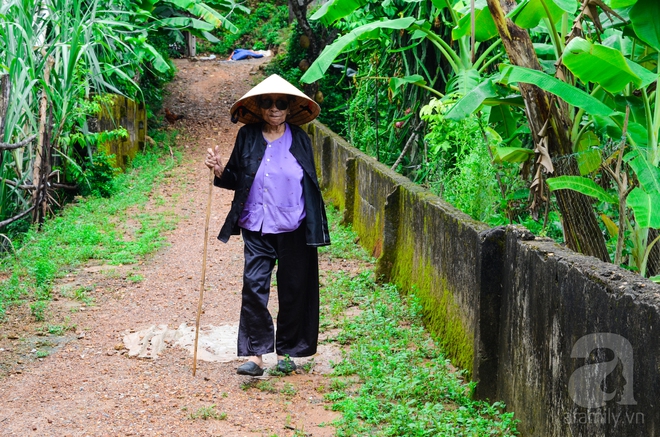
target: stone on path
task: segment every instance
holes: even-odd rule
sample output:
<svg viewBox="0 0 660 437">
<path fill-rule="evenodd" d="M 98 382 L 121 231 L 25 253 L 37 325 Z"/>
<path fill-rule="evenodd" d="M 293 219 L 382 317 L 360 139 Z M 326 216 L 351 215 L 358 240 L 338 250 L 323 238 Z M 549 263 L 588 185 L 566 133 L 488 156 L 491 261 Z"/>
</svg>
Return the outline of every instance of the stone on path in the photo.
<svg viewBox="0 0 660 437">
<path fill-rule="evenodd" d="M 186 349 L 192 357 L 195 331 L 193 326 L 188 327 L 184 322 L 176 329 L 170 329 L 167 324 L 155 325 L 133 332 L 126 331 L 123 340 L 124 347 L 128 350 L 128 357 L 155 359 L 168 347 L 181 347 Z M 236 346 L 238 326 L 232 325 L 217 326 L 209 325 L 201 327 L 198 343 L 198 361 L 215 362 L 227 362 L 238 360 Z M 340 362 L 342 358 L 340 349 L 336 345 L 320 344 L 317 353 L 314 357 L 314 372 L 320 374 L 327 374 L 332 372 L 331 362 Z M 263 356 L 265 367 L 271 367 L 277 365 L 277 358 L 275 352 Z M 299 364 L 310 360 L 311 358 L 296 358 L 295 361 Z"/>
<path fill-rule="evenodd" d="M 124 335 L 123 341 L 130 357 L 147 358 L 156 358 L 164 350 L 169 347 L 181 347 L 187 349 L 192 356 L 193 354 L 195 331 L 194 327 L 189 327 L 184 323 L 176 329 L 171 329 L 165 324 L 151 326 L 136 332 L 129 332 Z M 198 342 L 198 360 L 212 362 L 227 362 L 237 359 L 236 350 L 237 326 L 228 325 L 216 326 L 211 325 L 201 327 Z"/>
</svg>

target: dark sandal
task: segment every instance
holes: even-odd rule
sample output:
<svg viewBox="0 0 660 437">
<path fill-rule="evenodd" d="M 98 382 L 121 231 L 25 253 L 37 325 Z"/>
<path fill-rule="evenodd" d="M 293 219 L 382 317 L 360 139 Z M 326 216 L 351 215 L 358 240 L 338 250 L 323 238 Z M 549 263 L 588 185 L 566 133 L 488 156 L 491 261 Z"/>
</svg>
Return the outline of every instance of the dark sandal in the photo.
<svg viewBox="0 0 660 437">
<path fill-rule="evenodd" d="M 277 371 L 282 373 L 287 374 L 291 373 L 296 370 L 297 367 L 293 360 L 286 358 L 287 359 L 278 360 L 277 367 Z"/>
<path fill-rule="evenodd" d="M 260 367 L 255 363 L 251 361 L 247 361 L 247 362 L 243 364 L 237 368 L 237 374 L 241 375 L 256 376 L 260 376 L 264 374 L 264 369 Z"/>
</svg>

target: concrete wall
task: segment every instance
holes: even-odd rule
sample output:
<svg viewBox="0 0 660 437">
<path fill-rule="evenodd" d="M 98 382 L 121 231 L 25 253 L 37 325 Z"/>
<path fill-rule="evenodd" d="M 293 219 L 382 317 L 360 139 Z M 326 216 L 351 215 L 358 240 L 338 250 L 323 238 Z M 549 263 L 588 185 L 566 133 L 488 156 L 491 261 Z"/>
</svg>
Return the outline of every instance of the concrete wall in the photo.
<svg viewBox="0 0 660 437">
<path fill-rule="evenodd" d="M 318 122 L 307 126 L 315 146 L 318 174 L 328 200 L 343 210 L 366 249 L 378 257 L 377 272 L 406 292 L 414 288 L 425 309 L 425 323 L 443 344 L 452 360 L 478 381 L 476 395 L 482 399 L 503 400 L 521 421 L 519 429 L 528 436 L 654 436 L 660 424 L 660 409 L 655 408 L 660 398 L 660 340 L 656 332 L 660 326 L 660 287 L 618 267 L 571 252 L 550 241 L 536 239 L 526 229 L 514 227 L 488 228 L 350 146 Z"/>
<path fill-rule="evenodd" d="M 123 126 L 128 132 L 128 138 L 108 141 L 98 145 L 98 150 L 115 156 L 114 167 L 125 169 L 129 161 L 133 159 L 138 151 L 144 148 L 147 126 L 145 106 L 123 96 L 115 95 L 113 98 L 113 104 L 110 108 L 104 107 L 101 114 L 98 119 L 97 127 L 97 131 L 111 131 Z"/>
</svg>

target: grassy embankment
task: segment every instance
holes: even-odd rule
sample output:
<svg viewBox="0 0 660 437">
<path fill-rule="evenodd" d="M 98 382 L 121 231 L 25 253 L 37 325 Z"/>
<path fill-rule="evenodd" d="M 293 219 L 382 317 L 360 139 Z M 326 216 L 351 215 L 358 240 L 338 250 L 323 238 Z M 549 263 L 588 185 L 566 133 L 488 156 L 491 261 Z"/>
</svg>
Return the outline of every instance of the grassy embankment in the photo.
<svg viewBox="0 0 660 437">
<path fill-rule="evenodd" d="M 341 411 L 343 416 L 335 423 L 338 436 L 430 436 L 457 437 L 510 436 L 517 435 L 513 413 L 504 412 L 501 402 L 492 404 L 472 399 L 474 384 L 462 380 L 462 373 L 451 366 L 439 346 L 422 326 L 421 306 L 413 296 L 402 296 L 393 285 L 376 283 L 371 263 L 364 271 L 352 277 L 343 271 L 326 278 L 322 293 L 322 329 L 338 328 L 338 334 L 332 340 L 344 345 L 346 352 L 342 361 L 336 364 L 329 386 L 323 389 L 334 410 Z M 331 256 L 347 259 L 357 257 L 364 260 L 369 257 L 362 251 L 356 250 L 356 235 L 348 228 L 338 226 L 340 214 L 330 211 L 333 245 L 324 250 Z M 357 314 L 350 317 L 343 316 L 348 308 L 354 309 L 348 314 Z"/>
<path fill-rule="evenodd" d="M 59 214 L 47 220 L 38 232 L 35 226 L 23 236 L 15 252 L 6 253 L 0 261 L 0 286 L 0 322 L 10 305 L 29 305 L 33 317 L 39 322 L 46 319 L 54 281 L 91 259 L 110 264 L 131 264 L 162 246 L 164 242 L 163 232 L 173 227 L 175 219 L 172 214 L 146 210 L 145 206 L 154 187 L 180 159 L 180 154 L 170 155 L 168 146 L 175 140 L 173 132 L 169 137 L 159 133 L 156 137 L 164 147 L 154 147 L 138 155 L 127 172 L 117 175 L 112 181 L 112 195 L 108 198 L 86 197 L 66 206 Z M 71 290 L 72 298 L 88 301 L 94 299 L 85 290 Z"/>
</svg>

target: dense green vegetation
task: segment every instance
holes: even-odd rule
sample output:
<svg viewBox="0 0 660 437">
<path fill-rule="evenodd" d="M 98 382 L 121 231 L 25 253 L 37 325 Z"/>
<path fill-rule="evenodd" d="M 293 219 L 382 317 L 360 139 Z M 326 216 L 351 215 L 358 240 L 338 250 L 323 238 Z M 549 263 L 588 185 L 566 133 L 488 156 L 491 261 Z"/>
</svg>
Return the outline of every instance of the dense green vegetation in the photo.
<svg viewBox="0 0 660 437">
<path fill-rule="evenodd" d="M 649 0 L 611 0 L 584 8 L 578 0 L 561 1 L 521 2 L 514 11 L 503 11 L 499 0 L 476 0 L 473 9 L 463 0 L 417 2 L 397 1 L 392 2 L 333 0 L 309 18 L 315 23 L 340 30 L 339 38 L 326 48 L 300 79 L 305 84 L 335 76 L 338 65 L 347 73 L 332 86 L 320 85 L 326 96 L 337 91 L 348 100 L 334 124 L 351 143 L 439 194 L 475 218 L 491 224 L 521 223 L 538 233 L 550 235 L 574 249 L 652 276 L 660 274 L 660 245 L 656 245 L 660 223 L 660 181 L 659 161 L 660 94 L 656 92 L 660 32 L 650 17 L 660 13 L 659 3 Z M 506 25 L 519 27 L 520 38 L 509 41 Z"/>
<path fill-rule="evenodd" d="M 246 13 L 246 8 L 230 0 L 213 1 L 213 8 L 200 1 L 159 0 L 137 3 L 108 0 L 9 0 L 0 5 L 0 76 L 5 97 L 0 105 L 3 122 L 0 134 L 0 227 L 5 243 L 26 231 L 32 221 L 40 223 L 50 214 L 77 194 L 107 194 L 103 186 L 112 174 L 105 157 L 96 155 L 99 143 L 127 135 L 123 127 L 110 132 L 93 132 L 91 122 L 111 101 L 109 94 L 121 94 L 146 105 L 151 115 L 160 108 L 164 83 L 173 77 L 174 71 L 168 56 L 173 48 L 182 45 L 184 31 L 217 41 L 212 32 L 230 32 L 238 30 L 226 17 L 229 13 Z"/>
<path fill-rule="evenodd" d="M 140 4 L 75 0 L 50 3 L 9 1 L 2 5 L 0 64 L 5 68 L 12 94 L 0 143 L 15 144 L 47 131 L 45 141 L 29 141 L 24 146 L 0 149 L 0 222 L 27 210 L 45 207 L 37 216 L 30 214 L 1 228 L 0 289 L 0 320 L 10 305 L 28 304 L 34 319 L 46 322 L 55 280 L 90 260 L 111 264 L 133 264 L 165 243 L 162 234 L 175 225 L 175 217 L 167 213 L 147 213 L 144 207 L 154 186 L 179 160 L 174 138 L 150 132 L 159 148 L 148 148 L 137 156 L 126 173 L 118 173 L 109 165 L 112 157 L 96 153 L 96 145 L 111 137 L 126 135 L 122 129 L 103 133 L 89 132 L 89 122 L 108 102 L 107 93 L 121 93 L 146 104 L 151 117 L 160 109 L 164 84 L 175 74 L 169 60 L 184 43 L 184 29 L 210 42 L 202 47 L 224 54 L 239 46 L 256 49 L 282 47 L 276 61 L 269 68 L 297 84 L 304 74 L 299 62 L 305 55 L 298 26 L 288 26 L 285 3 L 255 3 L 253 15 L 221 15 L 218 11 L 246 11 L 234 2 L 186 2 L 159 0 Z M 336 340 L 347 346 L 346 358 L 336 364 L 334 379 L 324 395 L 343 416 L 337 423 L 339 435 L 516 435 L 514 419 L 501 406 L 472 400 L 473 384 L 463 381 L 461 372 L 451 368 L 442 351 L 423 329 L 415 296 L 401 297 L 394 286 L 377 284 L 371 269 L 352 277 L 344 272 L 325 280 L 322 329 L 341 328 Z M 320 79 L 324 108 L 322 121 L 386 163 L 398 160 L 400 143 L 415 131 L 427 88 L 417 87 L 402 93 L 400 87 L 388 88 L 388 68 L 405 65 L 413 72 L 426 69 L 427 47 L 400 64 L 381 42 L 369 47 L 376 52 L 353 65 L 357 70 L 370 69 L 368 77 L 346 78 L 346 63 Z M 432 110 L 427 114 L 438 141 L 421 166 L 410 153 L 400 165 L 412 177 L 438 191 L 456 204 L 487 221 L 503 214 L 493 205 L 504 202 L 510 210 L 521 186 L 515 185 L 516 167 L 507 168 L 510 202 L 499 197 L 498 187 L 482 176 L 498 172 L 486 156 L 472 148 L 468 140 L 484 128 L 477 122 L 443 126 Z M 355 244 L 356 236 L 339 224 L 339 212 L 331 214 L 333 245 L 321 250 L 331 256 L 371 261 Z M 81 287 L 61 291 L 82 302 L 93 303 L 93 291 Z M 211 408 L 191 413 L 190 419 L 225 418 Z M 344 310 L 359 305 L 361 310 L 356 317 L 343 318 Z M 45 324 L 44 330 L 57 334 L 71 327 Z M 37 186 L 42 187 L 41 200 L 35 203 L 33 194 Z M 135 221 L 130 225 L 120 218 L 128 213 Z M 57 174 L 59 188 L 47 184 Z M 34 170 L 47 161 L 46 173 Z M 36 13 L 45 5 L 48 12 L 44 17 Z M 175 150 L 174 160 L 162 150 Z M 374 17 L 362 15 L 361 22 Z M 489 193 L 485 199 L 474 194 Z"/>
<path fill-rule="evenodd" d="M 234 49 L 265 50 L 273 50 L 277 51 L 286 38 L 289 31 L 288 14 L 288 7 L 285 1 L 280 0 L 272 2 L 250 2 L 251 13 L 238 15 L 231 18 L 238 30 L 236 33 L 224 33 L 218 36 L 218 42 L 213 43 L 206 41 L 201 41 L 198 49 L 220 54 L 224 58 L 228 57 Z"/>
</svg>

